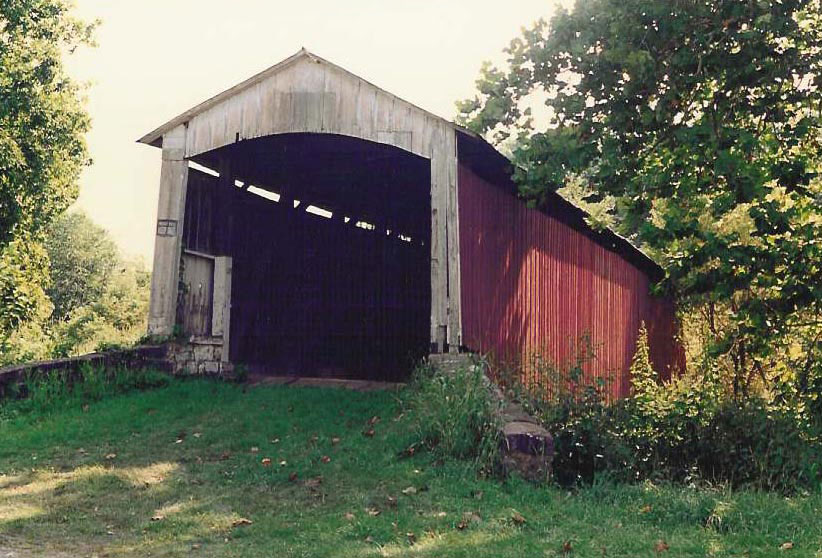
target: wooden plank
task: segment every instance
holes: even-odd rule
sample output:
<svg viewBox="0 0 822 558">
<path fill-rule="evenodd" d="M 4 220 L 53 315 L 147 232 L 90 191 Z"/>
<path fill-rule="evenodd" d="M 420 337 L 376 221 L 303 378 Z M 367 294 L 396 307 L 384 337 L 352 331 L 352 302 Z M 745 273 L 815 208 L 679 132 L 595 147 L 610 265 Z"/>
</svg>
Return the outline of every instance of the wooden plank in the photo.
<svg viewBox="0 0 822 558">
<path fill-rule="evenodd" d="M 233 261 L 232 257 L 220 257 L 217 261 L 217 266 L 223 270 L 224 282 L 223 291 L 224 293 L 222 309 L 223 313 L 223 343 L 221 359 L 224 363 L 230 361 L 230 332 L 231 330 L 232 286 Z"/>
<path fill-rule="evenodd" d="M 357 137 L 373 141 L 376 141 L 376 122 L 377 118 L 376 109 L 376 104 L 377 90 L 362 80 L 359 80 L 359 87 L 357 91 L 357 107 L 355 128 L 358 130 Z"/>
<path fill-rule="evenodd" d="M 230 300 L 231 296 L 230 289 L 231 280 L 230 276 L 231 264 L 231 257 L 223 256 L 219 256 L 214 259 L 213 302 L 212 325 L 212 335 L 224 337 L 224 352 L 227 354 L 227 346 L 225 340 L 228 334 L 230 319 Z"/>
<path fill-rule="evenodd" d="M 329 133 L 340 133 L 340 122 L 338 118 L 341 103 L 340 90 L 342 86 L 342 75 L 326 65 L 323 69 L 323 97 L 322 114 L 321 131 Z"/>
<path fill-rule="evenodd" d="M 185 253 L 182 257 L 183 264 L 182 277 L 184 288 L 182 299 L 181 318 L 182 332 L 187 335 L 208 336 L 212 334 L 214 263 L 214 259 L 193 254 Z"/>
<path fill-rule="evenodd" d="M 448 295 L 448 341 L 451 352 L 457 352 L 461 344 L 461 296 L 459 234 L 458 187 L 457 174 L 458 162 L 456 140 L 456 131 L 452 129 L 446 129 L 447 167 L 447 210 L 446 215 L 447 227 Z"/>
<path fill-rule="evenodd" d="M 374 112 L 375 116 L 374 125 L 374 129 L 376 133 L 393 131 L 393 123 L 392 119 L 394 110 L 394 98 L 385 92 L 375 88 L 375 101 Z"/>
<path fill-rule="evenodd" d="M 336 83 L 337 106 L 334 127 L 339 133 L 355 137 L 359 135 L 359 127 L 356 119 L 358 102 L 358 93 L 360 86 L 360 80 L 353 80 L 346 76 L 336 69 L 333 69 L 328 73 L 337 76 L 334 82 L 329 81 L 329 84 Z"/>
<path fill-rule="evenodd" d="M 447 249 L 446 227 L 449 154 L 445 126 L 436 126 L 432 131 L 431 180 L 431 282 L 432 296 L 431 335 L 432 343 L 437 343 L 436 351 L 444 351 L 445 335 L 448 323 L 447 316 L 448 303 L 447 282 Z"/>
</svg>

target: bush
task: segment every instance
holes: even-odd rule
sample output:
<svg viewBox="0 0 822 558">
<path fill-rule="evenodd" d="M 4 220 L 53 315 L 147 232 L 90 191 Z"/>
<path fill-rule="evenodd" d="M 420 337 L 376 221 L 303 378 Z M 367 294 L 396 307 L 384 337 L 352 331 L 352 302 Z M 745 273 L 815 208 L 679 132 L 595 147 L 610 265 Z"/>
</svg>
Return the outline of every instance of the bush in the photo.
<svg viewBox="0 0 822 558">
<path fill-rule="evenodd" d="M 481 365 L 461 368 L 449 373 L 437 373 L 432 366 L 422 365 L 415 372 L 414 377 L 407 393 L 407 409 L 413 424 L 413 445 L 423 447 L 440 459 L 452 459 L 471 460 L 481 473 L 488 474 L 495 468 L 498 455 L 500 426 L 497 412 L 499 403 L 492 397 Z"/>
<path fill-rule="evenodd" d="M 600 477 L 626 482 L 650 479 L 687 483 L 708 482 L 786 491 L 818 487 L 822 478 L 822 451 L 817 432 L 799 410 L 783 403 L 779 405 L 754 396 L 739 400 L 729 398 L 719 384 L 716 371 L 708 362 L 700 369 L 660 384 L 648 358 L 647 339 L 643 327 L 631 369 L 633 391 L 631 397 L 608 405 L 605 400 L 605 389 L 600 385 L 583 384 L 546 399 L 539 393 L 532 393 L 528 403 L 554 436 L 555 449 L 554 470 L 556 481 L 564 485 L 593 482 Z"/>
</svg>

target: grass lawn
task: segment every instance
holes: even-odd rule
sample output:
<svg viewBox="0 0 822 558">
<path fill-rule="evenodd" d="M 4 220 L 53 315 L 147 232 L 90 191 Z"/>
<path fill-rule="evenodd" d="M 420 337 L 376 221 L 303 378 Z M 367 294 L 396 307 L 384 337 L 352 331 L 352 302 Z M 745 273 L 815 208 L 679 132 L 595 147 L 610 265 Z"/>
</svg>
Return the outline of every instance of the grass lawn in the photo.
<svg viewBox="0 0 822 558">
<path fill-rule="evenodd" d="M 84 408 L 69 408 L 44 416 L 27 415 L 0 422 L 0 556 L 401 556 L 418 557 L 623 556 L 771 556 L 822 557 L 822 495 L 785 498 L 774 494 L 651 486 L 600 486 L 571 493 L 555 488 L 477 479 L 464 464 L 435 464 L 427 454 L 401 459 L 396 456 L 410 441 L 409 424 L 394 393 L 269 386 L 250 388 L 204 381 L 179 381 L 167 387 L 109 398 Z M 375 415 L 374 436 L 364 435 Z"/>
</svg>

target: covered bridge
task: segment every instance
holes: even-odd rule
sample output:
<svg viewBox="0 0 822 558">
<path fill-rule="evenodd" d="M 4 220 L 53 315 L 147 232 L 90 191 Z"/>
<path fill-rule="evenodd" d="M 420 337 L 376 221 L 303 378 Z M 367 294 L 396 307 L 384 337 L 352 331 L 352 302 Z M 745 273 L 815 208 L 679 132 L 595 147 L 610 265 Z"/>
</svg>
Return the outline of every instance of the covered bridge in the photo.
<svg viewBox="0 0 822 558">
<path fill-rule="evenodd" d="M 648 287 L 659 268 L 618 235 L 588 228 L 582 212 L 556 195 L 544 210 L 529 209 L 517 197 L 508 160 L 477 135 L 411 104 L 304 50 L 176 117 L 138 140 L 162 149 L 162 166 L 148 333 L 159 335 L 183 334 L 190 349 L 188 365 L 210 373 L 239 362 L 260 373 L 339 376 L 391 380 L 404 377 L 416 360 L 430 352 L 478 351 L 511 361 L 538 349 L 557 362 L 569 357 L 571 339 L 587 333 L 599 350 L 585 372 L 598 377 L 616 373 L 615 396 L 628 390 L 626 374 L 641 321 L 648 325 L 653 362 L 666 375 L 678 360 L 673 304 L 650 295 Z"/>
</svg>

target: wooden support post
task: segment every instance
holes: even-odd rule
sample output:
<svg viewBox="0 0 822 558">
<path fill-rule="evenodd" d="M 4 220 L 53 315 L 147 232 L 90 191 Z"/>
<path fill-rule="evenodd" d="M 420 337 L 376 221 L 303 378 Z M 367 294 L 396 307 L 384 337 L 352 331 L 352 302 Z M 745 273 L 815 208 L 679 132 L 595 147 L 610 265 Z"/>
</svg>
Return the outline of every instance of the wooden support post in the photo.
<svg viewBox="0 0 822 558">
<path fill-rule="evenodd" d="M 448 295 L 448 329 L 447 333 L 449 349 L 450 352 L 458 352 L 461 345 L 462 332 L 461 327 L 461 291 L 460 268 L 459 233 L 458 191 L 458 160 L 456 134 L 455 130 L 449 130 L 449 153 L 453 155 L 448 162 L 447 226 Z"/>
<path fill-rule="evenodd" d="M 176 311 L 186 193 L 188 174 L 188 162 L 185 158 L 186 136 L 186 129 L 183 124 L 163 134 L 161 178 L 158 208 L 148 327 L 148 334 L 163 336 L 172 334 L 174 330 Z"/>
<path fill-rule="evenodd" d="M 432 350 L 437 353 L 444 352 L 448 337 L 448 305 L 449 301 L 448 284 L 448 248 L 447 232 L 448 198 L 450 186 L 451 167 L 456 164 L 454 145 L 455 141 L 455 134 L 452 128 L 442 125 L 434 130 L 431 142 L 432 149 L 431 158 L 431 326 Z"/>
<path fill-rule="evenodd" d="M 218 171 L 220 175 L 217 186 L 217 199 L 219 200 L 218 215 L 214 222 L 217 223 L 218 235 L 218 241 L 216 244 L 217 255 L 231 256 L 233 247 L 233 203 L 235 191 L 237 188 L 234 183 L 234 167 L 230 158 L 226 157 L 221 157 L 218 166 Z"/>
</svg>

